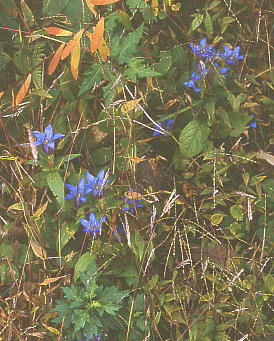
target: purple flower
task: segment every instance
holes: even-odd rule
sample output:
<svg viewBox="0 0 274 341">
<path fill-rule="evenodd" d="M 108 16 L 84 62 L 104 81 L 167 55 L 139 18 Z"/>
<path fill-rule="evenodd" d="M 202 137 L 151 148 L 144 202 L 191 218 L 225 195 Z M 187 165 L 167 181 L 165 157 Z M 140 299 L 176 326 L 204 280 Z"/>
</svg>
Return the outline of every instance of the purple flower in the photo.
<svg viewBox="0 0 274 341">
<path fill-rule="evenodd" d="M 182 84 L 190 88 L 193 88 L 195 92 L 200 92 L 201 89 L 198 87 L 196 85 L 194 81 L 194 80 L 191 79 L 190 81 L 184 82 Z"/>
<path fill-rule="evenodd" d="M 136 210 L 136 208 L 144 206 L 143 205 L 140 199 L 138 199 L 138 194 L 136 198 L 135 197 L 136 192 L 132 189 L 128 190 L 133 194 L 131 196 L 129 192 L 129 195 L 125 197 L 121 197 L 125 199 L 125 202 L 126 206 L 123 206 L 122 210 L 125 211 L 129 211 L 130 213 L 134 213 Z"/>
<path fill-rule="evenodd" d="M 89 220 L 86 220 L 81 218 L 80 221 L 85 230 L 82 230 L 89 233 L 92 232 L 94 237 L 95 239 L 96 237 L 96 232 L 101 232 L 102 225 L 106 218 L 105 216 L 101 218 L 98 221 L 95 217 L 94 213 L 92 211 L 89 215 Z"/>
<path fill-rule="evenodd" d="M 59 138 L 64 137 L 64 135 L 59 133 L 53 133 L 52 127 L 50 123 L 44 130 L 44 132 L 34 131 L 32 131 L 32 134 L 38 139 L 34 142 L 36 146 L 43 145 L 44 150 L 47 154 L 54 150 L 55 147 L 54 142 L 55 140 Z"/>
<path fill-rule="evenodd" d="M 94 195 L 95 198 L 98 194 L 102 194 L 104 186 L 110 181 L 107 179 L 108 174 L 105 175 L 104 172 L 106 171 L 102 170 L 98 173 L 97 177 L 92 176 L 88 171 L 86 174 L 86 179 L 87 177 L 88 184 L 84 185 L 89 188 L 90 188 Z"/>
<path fill-rule="evenodd" d="M 173 126 L 174 120 L 172 119 L 168 119 L 158 123 L 158 125 L 160 125 L 163 129 L 167 130 L 171 130 L 172 128 L 172 124 Z M 153 136 L 157 136 L 161 134 L 165 136 L 169 136 L 169 135 L 159 131 L 154 131 L 153 134 Z M 156 129 L 160 129 L 157 126 L 157 125 L 152 126 Z"/>
<path fill-rule="evenodd" d="M 65 199 L 75 199 L 77 205 L 79 206 L 81 202 L 86 203 L 86 195 L 91 192 L 92 192 L 92 189 L 88 188 L 85 187 L 85 180 L 83 177 L 78 183 L 78 185 L 76 186 L 69 184 L 64 185 L 69 189 L 70 193 L 65 196 Z"/>
<path fill-rule="evenodd" d="M 240 55 L 240 46 L 235 47 L 234 50 L 229 48 L 229 47 L 227 44 L 224 48 L 224 53 L 221 53 L 220 56 L 225 59 L 226 63 L 230 64 L 234 64 L 238 61 L 237 60 L 243 59 L 243 55 Z"/>
</svg>

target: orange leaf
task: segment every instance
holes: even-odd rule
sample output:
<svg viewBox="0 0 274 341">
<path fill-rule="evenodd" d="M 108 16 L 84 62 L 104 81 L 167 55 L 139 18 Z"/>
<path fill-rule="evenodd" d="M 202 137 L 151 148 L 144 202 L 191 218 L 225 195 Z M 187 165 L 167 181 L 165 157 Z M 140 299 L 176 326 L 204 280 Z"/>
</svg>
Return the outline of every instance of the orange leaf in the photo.
<svg viewBox="0 0 274 341">
<path fill-rule="evenodd" d="M 92 38 L 90 46 L 91 52 L 93 53 L 97 51 L 99 44 L 103 38 L 104 30 L 104 18 L 102 17 L 99 21 L 95 27 L 93 31 Z"/>
<path fill-rule="evenodd" d="M 80 31 L 76 33 L 74 37 L 69 41 L 63 51 L 61 56 L 61 60 L 64 60 L 72 51 L 75 47 L 77 43 L 81 38 L 84 31 L 84 29 L 81 29 Z"/>
<path fill-rule="evenodd" d="M 18 93 L 15 100 L 15 107 L 16 107 L 21 103 L 27 92 L 29 88 L 31 80 L 31 74 L 29 74 L 24 83 L 18 92 Z"/>
<path fill-rule="evenodd" d="M 0 92 L 0 100 L 1 98 L 4 94 L 4 92 Z"/>
<path fill-rule="evenodd" d="M 62 53 L 66 44 L 64 43 L 62 43 L 56 51 L 53 57 L 52 58 L 50 63 L 48 67 L 48 74 L 51 75 L 56 69 L 61 58 Z"/>
<path fill-rule="evenodd" d="M 86 0 L 86 3 L 89 8 L 94 15 L 97 16 L 97 13 L 94 9 L 95 5 L 91 3 L 91 0 Z"/>
<path fill-rule="evenodd" d="M 67 31 L 67 30 L 56 27 L 49 27 L 45 28 L 46 33 L 57 36 L 72 36 L 73 33 L 71 31 Z"/>
<path fill-rule="evenodd" d="M 108 46 L 107 46 L 105 41 L 103 37 L 101 41 L 99 44 L 98 49 L 100 56 L 105 63 L 107 61 L 107 57 L 111 56 L 110 55 L 110 52 Z"/>
<path fill-rule="evenodd" d="M 74 79 L 78 79 L 78 71 L 80 59 L 80 43 L 79 39 L 76 43 L 75 47 L 72 51 L 71 56 L 71 71 L 74 78 Z"/>
<path fill-rule="evenodd" d="M 105 5 L 115 3 L 119 1 L 120 0 L 88 0 L 91 4 L 98 5 Z"/>
</svg>

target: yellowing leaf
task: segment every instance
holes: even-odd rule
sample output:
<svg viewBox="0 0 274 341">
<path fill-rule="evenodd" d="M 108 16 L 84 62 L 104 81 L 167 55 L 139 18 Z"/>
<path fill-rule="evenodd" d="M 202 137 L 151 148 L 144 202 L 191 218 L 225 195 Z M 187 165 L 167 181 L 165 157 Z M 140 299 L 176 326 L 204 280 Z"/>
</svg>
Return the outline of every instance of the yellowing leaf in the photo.
<svg viewBox="0 0 274 341">
<path fill-rule="evenodd" d="M 128 159 L 134 163 L 139 164 L 137 163 L 145 161 L 148 159 L 146 158 L 132 157 L 128 157 Z"/>
<path fill-rule="evenodd" d="M 142 199 L 142 197 L 140 193 L 136 192 L 126 192 L 125 194 L 125 198 L 126 197 L 130 199 L 135 200 L 137 199 L 138 200 Z"/>
<path fill-rule="evenodd" d="M 137 99 L 131 100 L 123 104 L 121 110 L 123 113 L 127 113 L 133 110 L 138 104 L 142 99 L 143 98 L 141 98 Z"/>
<path fill-rule="evenodd" d="M 76 44 L 76 45 L 72 51 L 71 56 L 71 71 L 74 78 L 74 79 L 78 79 L 78 73 L 80 58 L 80 41 L 78 40 Z"/>
<path fill-rule="evenodd" d="M 81 38 L 84 31 L 84 29 L 81 29 L 80 31 L 76 33 L 74 37 L 70 40 L 64 49 L 61 55 L 61 60 L 63 60 L 72 52 L 76 45 L 78 41 L 80 41 Z"/>
<path fill-rule="evenodd" d="M 33 216 L 34 219 L 38 219 L 43 213 L 46 209 L 48 204 L 48 202 L 45 202 L 42 206 L 37 209 Z"/>
<path fill-rule="evenodd" d="M 8 208 L 8 212 L 10 210 L 17 210 L 21 211 L 25 209 L 24 208 L 21 202 L 17 202 L 19 203 L 16 203 L 12 205 Z"/>
<path fill-rule="evenodd" d="M 31 81 L 31 76 L 32 78 L 31 74 L 29 74 L 25 81 L 23 85 L 20 89 L 16 97 L 15 102 L 15 107 L 16 107 L 21 103 L 27 92 L 29 88 Z"/>
<path fill-rule="evenodd" d="M 96 5 L 105 5 L 115 3 L 119 1 L 120 0 L 89 0 L 90 3 Z"/>
<path fill-rule="evenodd" d="M 100 43 L 103 38 L 104 30 L 104 18 L 102 17 L 96 25 L 93 31 L 92 38 L 90 46 L 90 49 L 92 53 L 96 52 Z"/>
<path fill-rule="evenodd" d="M 72 36 L 73 33 L 71 31 L 67 31 L 67 30 L 56 27 L 49 27 L 45 28 L 46 33 L 57 36 Z"/>
<path fill-rule="evenodd" d="M 104 62 L 106 62 L 108 57 L 110 56 L 110 51 L 103 37 L 99 44 L 98 49 L 100 56 Z"/>
<path fill-rule="evenodd" d="M 35 255 L 40 258 L 43 259 L 47 258 L 46 257 L 45 252 L 40 245 L 35 242 L 36 241 L 30 240 L 30 244 Z"/>
<path fill-rule="evenodd" d="M 50 75 L 55 71 L 57 67 L 66 44 L 64 43 L 62 43 L 56 51 L 53 57 L 52 58 L 48 68 L 48 74 Z"/>
<path fill-rule="evenodd" d="M 52 278 L 48 278 L 43 281 L 43 282 L 37 284 L 42 285 L 47 285 L 51 283 L 55 282 L 60 279 L 64 277 L 65 276 L 59 276 L 61 277 Z"/>
<path fill-rule="evenodd" d="M 97 16 L 97 13 L 94 8 L 96 6 L 90 1 L 92 0 L 86 0 L 86 3 L 88 7 L 95 16 Z"/>
<path fill-rule="evenodd" d="M 58 330 L 54 328 L 49 326 L 42 322 L 42 325 L 48 330 L 52 333 L 56 335 L 59 335 L 60 334 L 59 330 Z"/>
</svg>

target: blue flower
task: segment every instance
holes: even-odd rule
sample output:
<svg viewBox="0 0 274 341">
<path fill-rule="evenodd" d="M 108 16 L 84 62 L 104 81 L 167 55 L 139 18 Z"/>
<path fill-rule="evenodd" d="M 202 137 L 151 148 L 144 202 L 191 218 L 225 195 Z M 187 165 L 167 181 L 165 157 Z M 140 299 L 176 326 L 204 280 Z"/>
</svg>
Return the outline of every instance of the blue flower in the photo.
<svg viewBox="0 0 274 341">
<path fill-rule="evenodd" d="M 69 189 L 70 193 L 65 196 L 65 199 L 75 199 L 77 205 L 79 206 L 81 202 L 86 203 L 87 199 L 86 200 L 86 195 L 92 191 L 92 189 L 88 188 L 85 187 L 85 180 L 83 177 L 78 183 L 78 185 L 76 186 L 69 184 L 64 185 Z"/>
<path fill-rule="evenodd" d="M 90 188 L 94 195 L 95 198 L 99 193 L 102 194 L 103 192 L 104 186 L 110 181 L 108 180 L 107 179 L 107 173 L 105 177 L 104 171 L 105 172 L 106 171 L 102 170 L 98 173 L 97 177 L 92 176 L 89 172 L 86 173 L 86 177 L 88 182 L 88 184 L 84 185 L 89 188 Z"/>
<path fill-rule="evenodd" d="M 254 115 L 255 114 L 252 114 L 248 115 L 252 117 L 250 121 L 247 125 L 248 126 L 254 128 L 258 127 L 257 126 L 257 124 L 254 118 L 253 119 Z"/>
<path fill-rule="evenodd" d="M 172 124 L 173 126 L 174 120 L 172 119 L 168 119 L 158 123 L 158 125 L 160 125 L 163 129 L 167 130 L 171 130 L 172 128 Z M 159 131 L 154 131 L 153 136 L 157 136 L 161 134 L 165 136 L 169 136 L 169 135 Z M 157 127 L 158 126 L 154 124 L 153 127 L 156 129 L 160 129 Z"/>
<path fill-rule="evenodd" d="M 215 60 L 219 58 L 219 53 L 215 51 L 215 47 L 207 44 L 206 38 L 204 38 L 200 41 L 200 45 L 196 45 L 192 43 L 189 43 L 189 45 L 194 53 L 205 59 L 206 62 Z"/>
<path fill-rule="evenodd" d="M 38 139 L 34 142 L 36 146 L 43 145 L 44 150 L 47 154 L 53 150 L 55 149 L 54 141 L 59 138 L 64 137 L 64 135 L 59 133 L 53 133 L 51 124 L 49 124 L 44 130 L 44 132 L 34 131 L 32 131 L 32 134 Z"/>
<path fill-rule="evenodd" d="M 224 53 L 221 53 L 220 56 L 225 59 L 225 61 L 229 64 L 234 64 L 239 60 L 244 58 L 243 55 L 240 55 L 240 46 L 235 47 L 234 50 L 229 48 L 229 47 L 227 44 L 224 48 Z"/>
<path fill-rule="evenodd" d="M 101 229 L 102 225 L 106 218 L 105 216 L 101 218 L 98 221 L 95 217 L 94 213 L 92 211 L 89 215 L 89 220 L 86 220 L 81 218 L 80 221 L 83 227 L 84 227 L 84 231 L 89 233 L 92 232 L 94 236 L 95 239 L 96 237 L 96 232 L 100 232 L 101 234 Z"/>
<path fill-rule="evenodd" d="M 136 208 L 144 206 L 143 205 L 140 199 L 137 198 L 141 196 L 137 193 L 137 192 L 132 189 L 130 189 L 127 196 L 125 197 L 121 197 L 125 199 L 125 204 L 128 206 L 123 206 L 122 210 L 127 211 L 131 212 L 129 213 L 134 213 L 136 210 Z M 132 194 L 132 195 L 130 194 L 131 192 Z"/>
<path fill-rule="evenodd" d="M 201 89 L 198 87 L 196 87 L 196 85 L 194 81 L 194 80 L 191 79 L 190 81 L 184 82 L 182 84 L 190 88 L 192 88 L 196 91 L 194 92 L 200 92 Z"/>
</svg>

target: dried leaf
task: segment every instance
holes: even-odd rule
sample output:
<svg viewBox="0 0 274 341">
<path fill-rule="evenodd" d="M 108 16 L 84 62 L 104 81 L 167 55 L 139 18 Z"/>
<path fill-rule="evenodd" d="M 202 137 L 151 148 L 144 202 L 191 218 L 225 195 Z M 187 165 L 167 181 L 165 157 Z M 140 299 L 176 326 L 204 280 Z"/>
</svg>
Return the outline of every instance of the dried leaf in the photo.
<svg viewBox="0 0 274 341">
<path fill-rule="evenodd" d="M 104 18 L 102 17 L 99 21 L 94 28 L 91 41 L 90 48 L 90 49 L 92 53 L 96 52 L 100 43 L 103 38 L 104 30 Z"/>
<path fill-rule="evenodd" d="M 74 78 L 74 79 L 78 79 L 78 74 L 80 58 L 80 42 L 79 39 L 75 46 L 71 54 L 71 71 Z"/>
<path fill-rule="evenodd" d="M 100 56 L 104 62 L 106 62 L 108 57 L 110 56 L 110 51 L 103 37 L 99 44 L 98 49 Z"/>
<path fill-rule="evenodd" d="M 56 69 L 61 58 L 61 56 L 66 44 L 64 43 L 62 43 L 56 51 L 53 57 L 52 58 L 48 68 L 48 74 L 51 75 Z"/>
<path fill-rule="evenodd" d="M 65 30 L 66 29 L 62 29 L 57 27 L 49 27 L 45 28 L 46 33 L 57 36 L 72 36 L 73 32 Z"/>
<path fill-rule="evenodd" d="M 98 5 L 105 5 L 115 3 L 119 1 L 120 0 L 88 0 L 91 4 Z"/>
<path fill-rule="evenodd" d="M 258 153 L 257 151 L 256 158 L 258 159 L 262 159 L 266 160 L 269 164 L 274 165 L 274 156 L 270 154 L 263 151 L 259 151 Z"/>
<path fill-rule="evenodd" d="M 64 276 L 59 276 L 61 277 L 49 278 L 46 279 L 42 282 L 37 284 L 42 285 L 47 285 L 51 283 L 55 282 L 60 279 L 66 277 Z"/>
<path fill-rule="evenodd" d="M 46 202 L 41 206 L 39 207 L 33 215 L 33 218 L 36 219 L 40 217 L 46 209 L 48 204 L 48 202 Z"/>
<path fill-rule="evenodd" d="M 84 29 L 81 29 L 80 31 L 76 33 L 74 37 L 69 41 L 63 51 L 61 56 L 61 60 L 64 60 L 73 50 L 77 44 L 78 40 L 79 42 L 81 38 L 84 31 Z"/>
<path fill-rule="evenodd" d="M 4 94 L 4 92 L 0 92 L 0 100 L 1 98 Z"/>
<path fill-rule="evenodd" d="M 138 164 L 139 163 L 147 160 L 147 158 L 132 157 L 128 157 L 128 159 L 134 163 Z"/>
<path fill-rule="evenodd" d="M 47 258 L 46 257 L 45 252 L 41 246 L 34 241 L 32 240 L 30 240 L 30 244 L 35 255 L 40 258 L 43 259 Z"/>
<path fill-rule="evenodd" d="M 29 88 L 31 81 L 31 76 L 32 78 L 31 74 L 29 74 L 25 81 L 23 85 L 20 89 L 16 97 L 15 103 L 15 107 L 16 107 L 21 103 L 27 92 Z"/>
<path fill-rule="evenodd" d="M 49 326 L 42 322 L 42 325 L 48 330 L 52 333 L 56 335 L 59 335 L 60 334 L 59 330 L 58 330 L 54 328 Z"/>
<path fill-rule="evenodd" d="M 137 99 L 131 100 L 123 104 L 121 110 L 123 113 L 127 113 L 133 110 L 138 104 L 142 99 L 143 98 L 141 98 Z"/>
</svg>

